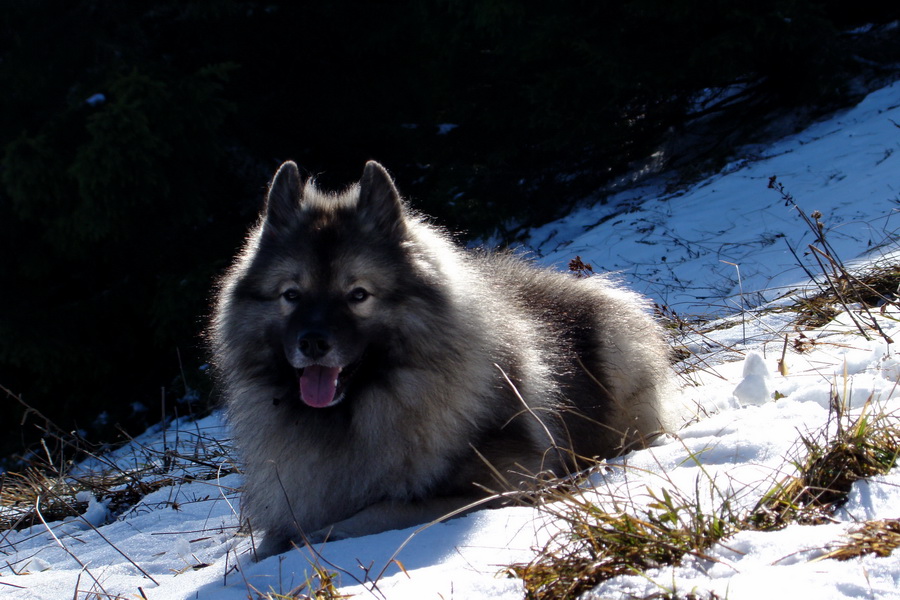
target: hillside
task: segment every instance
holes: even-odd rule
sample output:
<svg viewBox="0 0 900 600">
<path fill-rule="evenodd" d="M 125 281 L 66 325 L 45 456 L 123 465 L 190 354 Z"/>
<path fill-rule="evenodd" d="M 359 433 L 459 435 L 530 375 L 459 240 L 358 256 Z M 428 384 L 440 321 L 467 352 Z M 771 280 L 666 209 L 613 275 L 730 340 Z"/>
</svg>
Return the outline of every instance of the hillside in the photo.
<svg viewBox="0 0 900 600">
<path fill-rule="evenodd" d="M 669 533 L 706 531 L 673 562 L 629 563 L 621 575 L 605 579 L 608 557 L 595 557 L 579 568 L 600 583 L 586 597 L 689 598 L 900 598 L 900 561 L 889 553 L 900 544 L 900 471 L 892 466 L 900 437 L 900 363 L 892 342 L 900 339 L 895 290 L 900 282 L 897 236 L 900 193 L 900 83 L 873 92 L 859 104 L 769 146 L 750 148 L 718 173 L 675 190 L 664 177 L 642 184 L 531 232 L 529 247 L 541 262 L 565 268 L 576 255 L 596 271 L 611 271 L 655 301 L 672 334 L 682 391 L 670 402 L 679 408 L 685 426 L 655 446 L 603 464 L 568 495 L 550 497 L 538 508 L 520 506 L 486 511 L 433 526 L 335 542 L 250 563 L 251 538 L 237 534 L 240 477 L 220 415 L 159 425 L 122 447 L 52 476 L 6 479 L 0 498 L 0 591 L 8 599 L 102 598 L 223 599 L 303 597 L 307 581 L 326 599 L 338 592 L 362 598 L 524 598 L 526 583 L 514 576 L 540 572 L 536 557 L 583 552 L 565 533 L 579 516 L 571 507 L 584 499 L 600 509 L 594 533 L 598 539 L 621 526 L 625 514 Z M 777 501 L 799 475 L 812 470 L 806 458 L 838 441 L 885 439 L 879 451 L 885 472 L 861 476 L 838 502 L 798 495 Z M 650 539 L 634 538 L 640 555 L 654 547 Z M 533 598 L 546 589 L 532 586 Z"/>
</svg>

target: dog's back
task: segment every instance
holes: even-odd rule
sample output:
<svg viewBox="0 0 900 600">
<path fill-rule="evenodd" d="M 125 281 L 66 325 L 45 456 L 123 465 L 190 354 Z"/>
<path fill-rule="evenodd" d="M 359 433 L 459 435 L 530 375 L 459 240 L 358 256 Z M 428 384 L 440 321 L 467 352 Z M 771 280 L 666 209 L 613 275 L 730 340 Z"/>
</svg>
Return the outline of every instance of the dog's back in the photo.
<svg viewBox="0 0 900 600">
<path fill-rule="evenodd" d="M 525 369 L 511 381 L 528 380 L 530 372 L 553 381 L 551 388 L 542 383 L 543 397 L 523 397 L 542 418 L 567 456 L 583 459 L 607 458 L 645 445 L 669 426 L 663 397 L 671 391 L 669 352 L 660 327 L 650 316 L 646 300 L 605 276 L 580 278 L 553 270 L 537 268 L 530 262 L 508 254 L 485 254 L 476 259 L 485 282 L 497 292 L 497 303 L 491 307 L 497 327 L 521 331 L 523 339 L 511 342 L 516 351 L 513 363 L 534 363 L 542 365 L 530 371 Z M 575 466 L 586 465 L 584 460 L 575 460 Z"/>
</svg>

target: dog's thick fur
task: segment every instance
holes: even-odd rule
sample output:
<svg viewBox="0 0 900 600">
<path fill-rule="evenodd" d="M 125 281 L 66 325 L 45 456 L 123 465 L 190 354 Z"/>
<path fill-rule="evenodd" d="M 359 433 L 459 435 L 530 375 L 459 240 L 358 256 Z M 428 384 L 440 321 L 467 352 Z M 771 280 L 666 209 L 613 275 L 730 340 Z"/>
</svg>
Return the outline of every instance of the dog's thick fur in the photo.
<svg viewBox="0 0 900 600">
<path fill-rule="evenodd" d="M 593 457 L 609 457 L 643 445 L 662 429 L 662 397 L 668 385 L 667 346 L 638 296 L 601 277 L 579 278 L 534 266 L 509 254 L 470 253 L 457 248 L 438 230 L 411 213 L 400 198 L 388 173 L 377 163 L 367 163 L 360 183 L 339 195 L 322 193 L 310 181 L 303 185 L 296 165 L 288 161 L 277 171 L 262 216 L 220 286 L 210 332 L 216 366 L 236 444 L 245 467 L 242 509 L 255 532 L 266 532 L 259 556 L 282 551 L 293 541 L 359 535 L 426 522 L 491 491 L 514 489 L 538 473 L 562 474 Z"/>
</svg>

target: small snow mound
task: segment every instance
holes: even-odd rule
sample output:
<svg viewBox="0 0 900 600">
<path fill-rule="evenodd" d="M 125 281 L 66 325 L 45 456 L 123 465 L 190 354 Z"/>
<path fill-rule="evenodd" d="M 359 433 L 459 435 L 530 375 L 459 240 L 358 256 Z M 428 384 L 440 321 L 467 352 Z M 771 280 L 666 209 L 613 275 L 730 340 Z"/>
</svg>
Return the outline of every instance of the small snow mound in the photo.
<svg viewBox="0 0 900 600">
<path fill-rule="evenodd" d="M 190 541 L 185 537 L 178 537 L 175 541 L 172 546 L 172 550 L 183 559 L 187 560 L 191 558 L 191 548 Z"/>
<path fill-rule="evenodd" d="M 749 352 L 745 359 L 743 369 L 743 379 L 735 388 L 733 394 L 735 398 L 742 406 L 753 405 L 761 405 L 771 400 L 773 393 L 772 378 L 762 356 L 756 352 Z"/>
<path fill-rule="evenodd" d="M 900 360 L 895 356 L 886 356 L 882 359 L 881 370 L 882 377 L 889 381 L 896 382 L 900 381 Z"/>
<path fill-rule="evenodd" d="M 92 493 L 85 491 L 81 491 L 76 496 L 76 500 L 80 502 L 87 502 L 88 506 L 81 518 L 94 527 L 99 527 L 107 523 L 109 512 L 107 505 L 98 501 Z"/>
<path fill-rule="evenodd" d="M 46 561 L 38 557 L 32 557 L 26 562 L 22 568 L 21 573 L 25 574 L 29 573 L 42 572 L 48 571 L 52 569 L 52 565 Z"/>
</svg>

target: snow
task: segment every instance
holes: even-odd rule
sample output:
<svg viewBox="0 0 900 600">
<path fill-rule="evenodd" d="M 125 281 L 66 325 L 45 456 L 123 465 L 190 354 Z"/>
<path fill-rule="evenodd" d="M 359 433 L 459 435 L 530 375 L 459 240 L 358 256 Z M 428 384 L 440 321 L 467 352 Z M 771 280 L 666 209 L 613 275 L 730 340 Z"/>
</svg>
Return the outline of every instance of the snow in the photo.
<svg viewBox="0 0 900 600">
<path fill-rule="evenodd" d="M 620 271 L 638 290 L 682 314 L 729 314 L 741 306 L 739 287 L 745 289 L 744 305 L 755 305 L 786 292 L 806 277 L 787 245 L 803 253 L 813 234 L 776 192 L 768 188 L 768 180 L 774 175 L 806 212 L 821 211 L 828 238 L 838 255 L 846 260 L 889 243 L 899 222 L 894 210 L 900 201 L 897 177 L 900 92 L 896 84 L 874 92 L 855 107 L 767 147 L 751 148 L 716 174 L 681 190 L 666 191 L 673 182 L 661 179 L 611 196 L 605 203 L 572 212 L 569 216 L 531 232 L 532 247 L 546 263 L 564 267 L 577 254 L 597 270 Z"/>
<path fill-rule="evenodd" d="M 592 476 L 597 504 L 616 508 L 624 497 L 637 508 L 664 490 L 697 498 L 712 511 L 727 498 L 735 510 L 751 507 L 774 483 L 793 473 L 801 435 L 813 435 L 834 421 L 831 407 L 835 393 L 851 415 L 869 402 L 871 411 L 900 411 L 900 359 L 880 335 L 865 339 L 846 313 L 823 328 L 803 330 L 805 353 L 785 341 L 799 338 L 792 313 L 775 310 L 787 293 L 800 293 L 810 285 L 797 257 L 815 273 L 821 272 L 806 248 L 815 238 L 797 211 L 767 184 L 774 175 L 807 214 L 820 210 L 828 239 L 844 262 L 858 266 L 897 260 L 895 209 L 900 201 L 900 83 L 873 92 L 858 105 L 769 146 L 753 148 L 714 175 L 675 191 L 664 177 L 610 197 L 605 203 L 588 206 L 532 232 L 530 247 L 543 263 L 564 267 L 576 254 L 599 270 L 617 271 L 624 280 L 679 316 L 703 314 L 721 319 L 700 331 L 684 326 L 676 342 L 694 354 L 694 368 L 683 375 L 683 389 L 669 400 L 686 415 L 683 428 L 650 448 L 613 461 Z M 0 594 L 5 599 L 86 598 L 89 591 L 116 597 L 159 599 L 243 599 L 271 591 L 287 593 L 314 576 L 314 565 L 338 574 L 341 591 L 361 597 L 523 599 L 523 582 L 507 575 L 508 565 L 529 562 L 559 528 L 550 511 L 521 506 L 482 511 L 431 526 L 327 543 L 252 563 L 249 537 L 237 534 L 240 478 L 227 451 L 227 428 L 215 414 L 196 422 L 179 421 L 153 428 L 127 446 L 80 466 L 77 475 L 86 476 L 111 464 L 147 484 L 171 477 L 121 515 L 89 493 L 81 495 L 82 516 L 0 533 Z M 791 525 L 774 532 L 743 531 L 713 546 L 703 558 L 689 557 L 682 564 L 605 581 L 585 597 L 646 597 L 662 591 L 714 593 L 723 598 L 900 598 L 900 559 L 871 555 L 842 562 L 822 557 L 861 521 L 900 517 L 900 468 L 890 473 L 855 483 L 848 502 L 828 525 Z M 900 340 L 900 320 L 895 313 L 874 314 L 890 337 Z M 194 461 L 174 457 L 204 457 L 202 468 Z"/>
<path fill-rule="evenodd" d="M 749 352 L 745 358 L 742 373 L 743 378 L 735 388 L 733 394 L 737 402 L 741 405 L 760 405 L 764 404 L 772 399 L 772 377 L 762 355 L 757 352 Z"/>
</svg>

